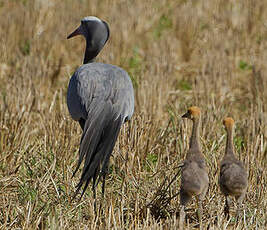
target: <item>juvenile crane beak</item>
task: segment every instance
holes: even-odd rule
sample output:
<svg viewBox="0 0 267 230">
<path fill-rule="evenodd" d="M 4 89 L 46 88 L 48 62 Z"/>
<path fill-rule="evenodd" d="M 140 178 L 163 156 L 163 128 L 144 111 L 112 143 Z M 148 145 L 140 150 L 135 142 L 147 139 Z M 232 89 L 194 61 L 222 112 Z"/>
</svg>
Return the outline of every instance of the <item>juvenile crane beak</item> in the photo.
<svg viewBox="0 0 267 230">
<path fill-rule="evenodd" d="M 81 27 L 78 27 L 76 30 L 69 35 L 68 35 L 67 39 L 69 39 L 75 36 L 79 35 L 83 35 Z"/>
<path fill-rule="evenodd" d="M 190 113 L 188 112 L 186 113 L 183 115 L 182 114 L 182 118 L 189 118 L 190 117 Z"/>
</svg>

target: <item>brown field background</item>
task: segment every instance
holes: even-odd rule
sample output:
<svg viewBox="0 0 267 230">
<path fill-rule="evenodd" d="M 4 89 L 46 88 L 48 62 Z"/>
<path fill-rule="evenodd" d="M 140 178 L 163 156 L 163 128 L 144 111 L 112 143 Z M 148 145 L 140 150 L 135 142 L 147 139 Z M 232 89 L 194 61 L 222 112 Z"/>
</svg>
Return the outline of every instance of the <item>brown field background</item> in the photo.
<svg viewBox="0 0 267 230">
<path fill-rule="evenodd" d="M 267 160 L 267 19 L 267 1 L 253 0 L 176 0 L 142 0 L 76 0 L 0 0 L 0 193 L 0 229 L 177 229 L 179 213 L 179 188 L 180 182 L 179 165 L 185 157 L 192 123 L 182 120 L 181 116 L 189 106 L 196 105 L 202 108 L 201 144 L 209 169 L 210 185 L 204 204 L 203 229 L 267 229 L 267 178 L 266 174 Z M 111 32 L 110 39 L 98 57 L 98 61 L 117 65 L 128 71 L 134 83 L 136 100 L 135 113 L 130 123 L 122 129 L 111 159 L 110 173 L 107 179 L 105 199 L 101 198 L 100 187 L 97 194 L 98 216 L 94 214 L 92 193 L 89 188 L 81 201 L 71 199 L 80 175 L 71 178 L 77 160 L 81 131 L 79 125 L 70 119 L 66 104 L 66 92 L 69 79 L 77 67 L 82 63 L 85 45 L 82 37 L 66 40 L 66 36 L 78 26 L 82 17 L 94 14 L 109 23 Z M 218 188 L 218 167 L 225 148 L 225 132 L 222 126 L 222 119 L 226 116 L 232 116 L 236 121 L 236 135 L 234 141 L 238 158 L 245 162 L 249 175 L 249 187 L 244 203 L 244 218 L 238 222 L 234 218 L 235 207 L 231 210 L 232 216 L 228 222 L 223 216 L 224 198 Z M 187 229 L 197 228 L 196 205 L 194 199 L 187 208 Z"/>
</svg>

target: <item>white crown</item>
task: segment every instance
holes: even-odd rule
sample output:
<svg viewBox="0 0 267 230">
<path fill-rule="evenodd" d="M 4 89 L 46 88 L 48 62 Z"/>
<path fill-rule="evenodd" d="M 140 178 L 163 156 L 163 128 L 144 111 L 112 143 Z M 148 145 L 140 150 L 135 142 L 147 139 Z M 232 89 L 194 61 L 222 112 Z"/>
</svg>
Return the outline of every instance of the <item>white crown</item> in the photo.
<svg viewBox="0 0 267 230">
<path fill-rule="evenodd" d="M 102 22 L 100 19 L 94 16 L 88 16 L 84 18 L 83 17 L 82 21 L 95 21 Z"/>
</svg>

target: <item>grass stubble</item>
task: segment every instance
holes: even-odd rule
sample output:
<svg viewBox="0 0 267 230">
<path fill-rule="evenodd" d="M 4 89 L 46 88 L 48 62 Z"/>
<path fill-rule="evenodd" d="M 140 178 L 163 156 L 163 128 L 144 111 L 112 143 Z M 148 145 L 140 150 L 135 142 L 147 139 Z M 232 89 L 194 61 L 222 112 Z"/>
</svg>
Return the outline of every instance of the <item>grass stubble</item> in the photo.
<svg viewBox="0 0 267 230">
<path fill-rule="evenodd" d="M 0 108 L 0 229 L 177 229 L 179 212 L 179 191 L 180 179 L 179 168 L 188 148 L 188 138 L 191 128 L 189 123 L 182 121 L 180 116 L 190 105 L 198 105 L 204 111 L 201 132 L 201 144 L 209 169 L 210 185 L 203 207 L 203 229 L 265 229 L 267 225 L 267 179 L 266 175 L 267 157 L 266 143 L 267 69 L 267 1 L 225 1 L 221 0 L 177 1 L 166 0 L 160 1 L 122 1 L 102 0 L 82 1 L 0 0 Z M 115 147 L 111 161 L 110 173 L 107 179 L 105 199 L 101 200 L 100 189 L 98 193 L 98 203 L 102 202 L 102 211 L 94 215 L 92 194 L 89 188 L 81 201 L 71 201 L 79 177 L 71 178 L 76 163 L 81 132 L 78 124 L 71 120 L 66 107 L 66 91 L 70 76 L 83 60 L 84 42 L 81 38 L 67 41 L 66 36 L 81 18 L 88 15 L 95 15 L 108 22 L 111 30 L 110 40 L 99 56 L 98 61 L 118 65 L 129 72 L 134 83 L 136 100 L 135 113 L 132 121 L 124 126 Z M 237 121 L 235 139 L 236 155 L 244 162 L 249 173 L 249 185 L 244 204 L 244 218 L 237 223 L 233 217 L 228 221 L 222 216 L 224 200 L 218 186 L 218 170 L 225 146 L 225 136 L 221 121 L 226 116 L 232 116 Z M 186 225 L 190 229 L 198 226 L 194 200 L 188 207 Z"/>
</svg>

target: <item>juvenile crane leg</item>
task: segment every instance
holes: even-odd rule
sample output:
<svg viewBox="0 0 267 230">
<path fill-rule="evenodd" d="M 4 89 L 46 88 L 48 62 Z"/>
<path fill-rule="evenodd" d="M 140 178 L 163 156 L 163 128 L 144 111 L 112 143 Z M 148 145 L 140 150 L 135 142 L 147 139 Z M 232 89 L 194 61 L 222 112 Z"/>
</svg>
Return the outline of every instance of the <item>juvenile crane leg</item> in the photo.
<svg viewBox="0 0 267 230">
<path fill-rule="evenodd" d="M 224 213 L 227 218 L 228 220 L 230 216 L 229 213 L 231 202 L 231 200 L 229 196 L 226 196 L 225 199 L 225 204 Z"/>
<path fill-rule="evenodd" d="M 180 202 L 181 206 L 180 211 L 179 229 L 182 230 L 183 228 L 185 217 L 185 207 L 187 203 L 191 200 L 191 196 L 186 193 L 183 189 L 181 189 L 180 194 Z"/>
<path fill-rule="evenodd" d="M 199 222 L 200 228 L 201 230 L 202 226 L 202 220 L 203 214 L 202 201 L 199 196 L 198 198 L 197 196 L 198 207 L 197 214 Z"/>
<path fill-rule="evenodd" d="M 179 228 L 181 230 L 183 230 L 183 228 L 185 217 L 185 209 L 184 211 L 185 207 L 184 205 L 181 205 L 180 212 Z"/>
<path fill-rule="evenodd" d="M 202 227 L 203 211 L 202 203 L 206 195 L 208 188 L 208 186 L 206 186 L 203 192 L 197 197 L 198 203 L 198 216 L 200 227 L 201 229 Z"/>
<path fill-rule="evenodd" d="M 237 206 L 236 215 L 236 219 L 239 220 L 241 216 L 242 203 L 245 196 L 245 194 L 244 192 L 241 196 L 237 197 L 236 196 Z"/>
</svg>

